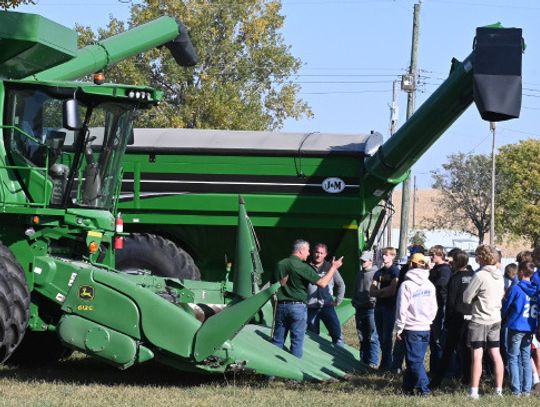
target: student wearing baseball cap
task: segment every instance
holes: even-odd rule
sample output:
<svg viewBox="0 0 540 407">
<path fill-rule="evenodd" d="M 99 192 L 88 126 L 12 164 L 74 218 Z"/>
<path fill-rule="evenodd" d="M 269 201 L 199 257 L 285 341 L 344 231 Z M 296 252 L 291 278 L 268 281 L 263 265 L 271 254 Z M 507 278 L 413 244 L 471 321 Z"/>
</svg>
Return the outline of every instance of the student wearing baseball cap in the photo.
<svg viewBox="0 0 540 407">
<path fill-rule="evenodd" d="M 396 313 L 396 328 L 397 332 L 396 339 L 405 343 L 405 352 L 406 370 L 404 375 L 402 388 L 404 393 L 412 396 L 416 391 L 421 395 L 427 395 L 431 394 L 428 377 L 424 365 L 424 360 L 430 337 L 430 326 L 437 314 L 437 305 L 435 287 L 429 280 L 429 270 L 427 270 L 427 258 L 421 253 L 414 253 L 410 260 L 410 268 L 405 275 L 405 280 L 399 288 L 397 296 Z"/>
</svg>

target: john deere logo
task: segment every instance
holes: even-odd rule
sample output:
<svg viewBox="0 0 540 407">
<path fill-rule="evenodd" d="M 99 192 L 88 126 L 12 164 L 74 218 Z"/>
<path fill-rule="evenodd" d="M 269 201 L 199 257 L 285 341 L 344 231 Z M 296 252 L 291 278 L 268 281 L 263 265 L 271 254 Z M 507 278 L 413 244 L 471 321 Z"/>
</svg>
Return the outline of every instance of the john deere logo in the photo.
<svg viewBox="0 0 540 407">
<path fill-rule="evenodd" d="M 86 285 L 84 285 L 79 287 L 79 297 L 84 300 L 90 300 L 94 299 L 94 287 Z"/>
<path fill-rule="evenodd" d="M 323 180 L 322 185 L 323 190 L 328 193 L 338 193 L 342 192 L 345 188 L 345 183 L 341 178 L 335 177 L 330 177 Z"/>
</svg>

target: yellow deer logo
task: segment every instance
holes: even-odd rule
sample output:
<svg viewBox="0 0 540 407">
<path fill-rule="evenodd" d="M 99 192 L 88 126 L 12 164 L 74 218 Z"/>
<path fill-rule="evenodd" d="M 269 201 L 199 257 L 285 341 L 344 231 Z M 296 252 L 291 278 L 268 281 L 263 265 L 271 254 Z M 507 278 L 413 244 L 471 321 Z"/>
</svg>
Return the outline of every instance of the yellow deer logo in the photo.
<svg viewBox="0 0 540 407">
<path fill-rule="evenodd" d="M 94 297 L 94 289 L 92 286 L 84 285 L 80 287 L 79 288 L 79 297 L 84 300 L 92 300 Z"/>
</svg>

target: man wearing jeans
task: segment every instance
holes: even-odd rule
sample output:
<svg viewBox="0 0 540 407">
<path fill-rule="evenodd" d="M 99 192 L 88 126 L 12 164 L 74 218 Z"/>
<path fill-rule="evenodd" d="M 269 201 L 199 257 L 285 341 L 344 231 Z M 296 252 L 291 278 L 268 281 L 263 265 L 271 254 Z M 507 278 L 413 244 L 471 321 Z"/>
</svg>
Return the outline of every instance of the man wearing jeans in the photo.
<svg viewBox="0 0 540 407">
<path fill-rule="evenodd" d="M 291 344 L 290 351 L 294 356 L 301 358 L 303 353 L 303 345 L 307 322 L 307 287 L 310 282 L 322 288 L 326 287 L 342 263 L 343 256 L 337 260 L 333 259 L 329 270 L 323 277 L 319 276 L 312 267 L 305 263 L 310 253 L 309 243 L 304 240 L 295 240 L 293 247 L 292 254 L 279 262 L 274 273 L 273 282 L 280 281 L 282 285 L 277 293 L 277 305 L 272 343 L 282 349 L 286 338 L 289 331 Z"/>
<path fill-rule="evenodd" d="M 411 267 L 405 275 L 405 279 L 398 291 L 396 309 L 396 340 L 405 342 L 405 351 L 406 370 L 403 379 L 403 390 L 405 394 L 412 395 L 416 390 L 422 395 L 429 395 L 431 392 L 428 386 L 429 382 L 424 365 L 424 358 L 429 343 L 430 333 L 430 326 L 437 313 L 436 287 L 429 281 L 429 272 L 426 268 L 427 262 L 423 253 L 414 253 L 410 259 Z"/>
<path fill-rule="evenodd" d="M 327 329 L 333 344 L 339 347 L 344 347 L 342 331 L 340 322 L 336 312 L 335 307 L 340 305 L 343 300 L 345 292 L 345 283 L 337 270 L 333 278 L 325 288 L 321 288 L 313 284 L 309 284 L 308 289 L 308 318 L 307 329 L 312 332 L 318 335 L 320 334 L 320 321 L 322 321 Z M 319 243 L 315 245 L 311 263 L 310 264 L 321 278 L 323 277 L 331 267 L 331 263 L 325 260 L 328 254 L 327 244 Z"/>
<path fill-rule="evenodd" d="M 370 251 L 365 251 L 360 255 L 361 268 L 357 273 L 354 286 L 352 303 L 355 309 L 355 319 L 357 332 L 360 343 L 360 360 L 373 368 L 378 367 L 379 357 L 379 341 L 376 329 L 374 313 L 375 303 L 375 298 L 369 295 L 369 290 L 372 283 L 373 277 L 377 269 L 373 264 L 373 253 Z"/>
<path fill-rule="evenodd" d="M 399 268 L 393 263 L 396 255 L 396 249 L 392 247 L 387 247 L 382 249 L 383 265 L 374 275 L 370 291 L 370 295 L 376 298 L 375 315 L 375 319 L 376 327 L 381 349 L 381 359 L 379 369 L 383 371 L 387 371 L 391 369 L 392 363 L 392 345 L 393 331 L 395 319 L 396 293 L 399 274 Z"/>
</svg>

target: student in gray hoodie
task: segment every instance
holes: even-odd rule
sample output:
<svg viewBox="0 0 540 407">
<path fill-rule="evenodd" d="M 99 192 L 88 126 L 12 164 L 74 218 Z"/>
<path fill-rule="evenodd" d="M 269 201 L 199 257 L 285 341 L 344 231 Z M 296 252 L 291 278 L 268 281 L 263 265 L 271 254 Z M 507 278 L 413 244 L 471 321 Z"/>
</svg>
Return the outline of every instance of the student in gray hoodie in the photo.
<svg viewBox="0 0 540 407">
<path fill-rule="evenodd" d="M 424 365 L 424 360 L 430 337 L 430 327 L 437 313 L 436 289 L 429 279 L 429 272 L 426 268 L 427 261 L 423 253 L 416 253 L 411 256 L 410 268 L 405 275 L 405 281 L 401 284 L 397 294 L 396 315 L 396 328 L 397 332 L 396 339 L 400 341 L 403 340 L 405 345 L 405 352 L 406 370 L 404 374 L 402 387 L 405 394 L 413 395 L 415 390 L 424 396 L 430 394 L 429 381 Z"/>
<path fill-rule="evenodd" d="M 463 302 L 472 305 L 472 317 L 469 324 L 467 341 L 472 350 L 471 386 L 470 397 L 478 400 L 478 390 L 482 369 L 482 360 L 484 347 L 487 347 L 490 356 L 494 363 L 496 395 L 502 395 L 502 390 L 504 367 L 500 351 L 501 310 L 504 293 L 504 281 L 502 272 L 496 265 L 500 257 L 494 247 L 486 245 L 481 245 L 475 250 L 476 262 L 481 266 L 473 277 L 469 285 L 463 294 Z"/>
</svg>

